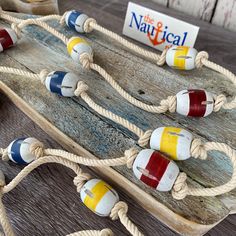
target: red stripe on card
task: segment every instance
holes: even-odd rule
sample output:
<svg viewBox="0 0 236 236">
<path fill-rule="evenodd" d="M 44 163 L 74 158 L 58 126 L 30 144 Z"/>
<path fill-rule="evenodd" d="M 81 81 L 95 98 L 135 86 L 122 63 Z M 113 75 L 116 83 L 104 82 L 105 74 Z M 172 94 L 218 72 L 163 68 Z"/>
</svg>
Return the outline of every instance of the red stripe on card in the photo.
<svg viewBox="0 0 236 236">
<path fill-rule="evenodd" d="M 149 186 L 155 188 L 157 187 L 162 177 L 165 172 L 170 161 L 163 155 L 157 151 L 154 151 L 151 156 L 147 165 L 145 168 L 145 169 L 149 171 L 149 175 L 151 175 L 155 177 L 155 179 L 153 178 L 148 177 L 142 174 L 140 180 Z"/>
<path fill-rule="evenodd" d="M 0 29 L 0 42 L 4 50 L 5 49 L 6 49 L 12 46 L 13 44 L 13 42 L 9 33 L 4 29 Z"/>
<path fill-rule="evenodd" d="M 188 90 L 189 92 L 189 96 L 190 106 L 188 116 L 199 117 L 203 117 L 205 115 L 206 109 L 206 104 L 202 104 L 202 102 L 205 102 L 207 98 L 206 99 L 206 94 L 204 90 Z"/>
</svg>

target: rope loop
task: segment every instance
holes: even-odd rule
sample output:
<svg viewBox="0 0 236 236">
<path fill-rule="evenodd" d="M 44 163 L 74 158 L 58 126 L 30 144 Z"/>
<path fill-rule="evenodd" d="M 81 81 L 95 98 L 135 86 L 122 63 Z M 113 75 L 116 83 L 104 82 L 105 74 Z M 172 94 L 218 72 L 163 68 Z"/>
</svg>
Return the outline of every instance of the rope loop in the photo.
<svg viewBox="0 0 236 236">
<path fill-rule="evenodd" d="M 77 87 L 75 91 L 74 92 L 75 96 L 79 97 L 79 95 L 80 97 L 82 93 L 87 91 L 89 88 L 87 84 L 83 81 L 79 81 L 77 85 Z"/>
<path fill-rule="evenodd" d="M 18 26 L 18 24 L 17 23 L 13 23 L 12 22 L 11 27 L 14 31 L 16 34 L 19 40 L 22 36 L 21 31 L 21 30 Z"/>
<path fill-rule="evenodd" d="M 82 53 L 80 56 L 80 63 L 81 63 L 83 68 L 86 69 L 90 69 L 91 62 L 92 64 L 93 62 L 93 56 L 92 58 L 91 54 L 86 53 Z"/>
<path fill-rule="evenodd" d="M 110 218 L 113 220 L 117 220 L 119 217 L 119 212 L 121 212 L 125 214 L 127 214 L 128 210 L 128 206 L 125 202 L 121 201 L 117 202 L 119 203 L 116 203 L 112 210 L 111 209 Z"/>
<path fill-rule="evenodd" d="M 153 130 L 146 130 L 148 131 L 144 132 L 144 134 L 139 138 L 138 143 L 141 147 L 143 147 L 147 146 L 150 140 L 150 138 L 152 134 Z"/>
<path fill-rule="evenodd" d="M 201 140 L 202 139 L 194 139 L 192 142 L 190 152 L 192 157 L 201 159 L 202 160 L 206 160 L 207 158 L 207 151 L 204 145 Z"/>
<path fill-rule="evenodd" d="M 0 148 L 0 155 L 3 161 L 8 161 L 9 159 L 8 153 L 8 149 L 6 148 L 7 149 Z"/>
<path fill-rule="evenodd" d="M 227 101 L 227 99 L 225 95 L 224 94 L 220 94 L 220 95 L 214 97 L 214 109 L 213 107 L 214 112 L 218 112 L 224 105 Z"/>
<path fill-rule="evenodd" d="M 170 113 L 174 113 L 176 110 L 177 104 L 177 100 L 176 96 L 168 96 L 167 99 L 164 99 L 160 102 L 161 106 L 167 107 L 166 108 L 166 112 L 168 109 Z"/>
<path fill-rule="evenodd" d="M 172 195 L 174 199 L 179 200 L 183 199 L 187 196 L 188 192 L 188 187 L 186 182 L 187 178 L 187 177 L 186 173 L 182 172 L 178 175 L 178 176 L 173 186 L 172 191 Z"/>
<path fill-rule="evenodd" d="M 42 142 L 38 141 L 35 142 L 30 145 L 30 152 L 37 158 L 35 159 L 39 159 L 39 158 L 44 156 L 44 144 Z"/>
<path fill-rule="evenodd" d="M 209 54 L 205 51 L 202 51 L 198 52 L 198 53 L 196 57 L 195 62 L 196 68 L 201 68 L 203 65 L 202 60 L 204 59 L 208 60 L 209 58 Z"/>
<path fill-rule="evenodd" d="M 158 60 L 157 63 L 158 66 L 163 66 L 165 64 L 166 60 L 166 55 L 169 48 L 170 47 L 166 47 L 163 51 L 161 55 L 160 55 Z"/>
<path fill-rule="evenodd" d="M 83 29 L 85 33 L 89 33 L 93 31 L 93 26 L 92 28 L 91 23 L 96 24 L 97 24 L 96 20 L 92 18 L 89 18 L 84 22 Z"/>
<path fill-rule="evenodd" d="M 90 174 L 82 172 L 82 170 L 78 171 L 81 172 L 74 178 L 73 182 L 74 184 L 77 188 L 77 192 L 80 192 L 82 188 L 87 181 L 91 179 L 91 178 Z"/>
<path fill-rule="evenodd" d="M 111 229 L 107 228 L 102 230 L 101 230 L 99 234 L 99 236 L 114 236 L 114 235 Z"/>
<path fill-rule="evenodd" d="M 40 71 L 39 76 L 40 80 L 43 85 L 45 84 L 45 81 L 49 73 L 47 69 L 44 69 Z"/>
<path fill-rule="evenodd" d="M 131 169 L 133 165 L 133 163 L 137 156 L 139 152 L 136 148 L 134 148 L 134 147 L 130 149 L 125 151 L 125 154 L 124 152 L 126 159 L 127 157 L 127 168 Z"/>
<path fill-rule="evenodd" d="M 65 19 L 68 12 L 67 10 L 61 17 L 60 21 L 59 22 L 59 23 L 62 27 L 65 23 Z"/>
</svg>

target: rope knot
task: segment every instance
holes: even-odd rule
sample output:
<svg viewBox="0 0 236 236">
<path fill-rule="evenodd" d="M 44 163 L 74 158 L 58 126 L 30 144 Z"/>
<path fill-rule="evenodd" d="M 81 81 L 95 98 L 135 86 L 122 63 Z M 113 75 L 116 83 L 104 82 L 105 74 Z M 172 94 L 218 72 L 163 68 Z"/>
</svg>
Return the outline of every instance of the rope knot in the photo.
<svg viewBox="0 0 236 236">
<path fill-rule="evenodd" d="M 45 84 L 45 81 L 49 73 L 47 69 L 44 69 L 40 71 L 39 76 L 40 80 L 42 84 Z"/>
<path fill-rule="evenodd" d="M 166 47 L 163 51 L 158 60 L 157 63 L 158 66 L 163 66 L 165 64 L 166 60 L 166 55 L 169 48 L 170 47 Z"/>
<path fill-rule="evenodd" d="M 223 107 L 227 100 L 226 96 L 222 94 L 219 95 L 215 97 L 214 98 L 214 112 L 217 112 Z"/>
<path fill-rule="evenodd" d="M 81 63 L 83 68 L 88 69 L 90 69 L 90 64 L 93 62 L 93 58 L 91 54 L 86 53 L 82 53 L 80 56 L 80 63 Z"/>
<path fill-rule="evenodd" d="M 75 91 L 74 92 L 75 96 L 79 97 L 82 93 L 87 91 L 89 87 L 88 86 L 84 81 L 79 81 L 77 85 L 77 87 Z"/>
<path fill-rule="evenodd" d="M 67 10 L 61 17 L 60 21 L 59 22 L 59 23 L 62 27 L 65 23 L 65 19 L 68 12 Z"/>
<path fill-rule="evenodd" d="M 207 159 L 207 151 L 204 145 L 200 139 L 194 139 L 192 142 L 190 152 L 191 152 L 191 156 L 195 158 L 201 158 L 199 159 L 203 160 Z"/>
<path fill-rule="evenodd" d="M 185 198 L 188 194 L 188 186 L 186 182 L 187 178 L 187 175 L 183 172 L 181 172 L 178 176 L 176 180 L 172 189 L 172 195 L 174 199 L 180 200 Z"/>
<path fill-rule="evenodd" d="M 209 54 L 205 51 L 200 51 L 199 53 L 198 51 L 197 57 L 196 55 L 195 62 L 196 68 L 200 68 L 204 65 L 203 64 L 202 60 L 204 59 L 208 60 L 209 56 Z"/>
<path fill-rule="evenodd" d="M 149 141 L 153 131 L 152 130 L 148 130 L 139 138 L 138 143 L 141 147 L 144 147 L 148 145 Z"/>
<path fill-rule="evenodd" d="M 129 169 L 132 168 L 133 163 L 139 152 L 136 148 L 134 148 L 134 147 L 130 149 L 125 151 L 125 153 L 124 153 L 127 160 L 127 166 Z"/>
<path fill-rule="evenodd" d="M 11 27 L 14 31 L 19 39 L 20 37 L 21 39 L 22 34 L 21 36 L 21 29 L 19 28 L 17 23 L 13 23 L 12 22 Z"/>
<path fill-rule="evenodd" d="M 33 143 L 30 145 L 30 152 L 37 158 L 35 159 L 39 159 L 39 158 L 44 156 L 44 144 L 42 142 L 38 141 Z"/>
<path fill-rule="evenodd" d="M 8 161 L 9 159 L 8 153 L 8 149 L 6 148 L 7 149 L 0 148 L 0 156 L 1 156 L 3 161 Z"/>
<path fill-rule="evenodd" d="M 116 203 L 112 210 L 111 209 L 110 218 L 113 220 L 115 220 L 119 218 L 119 213 L 127 214 L 128 210 L 128 206 L 125 202 L 121 201 L 117 202 L 119 203 Z"/>
<path fill-rule="evenodd" d="M 80 192 L 85 183 L 90 179 L 91 179 L 91 178 L 90 174 L 86 173 L 83 173 L 81 170 L 80 173 L 74 178 L 73 182 L 74 184 L 77 188 L 77 192 Z"/>
<path fill-rule="evenodd" d="M 167 99 L 165 99 L 160 102 L 161 106 L 165 107 L 166 112 L 168 110 L 170 111 L 168 112 L 174 113 L 176 111 L 177 101 L 176 96 L 168 96 Z"/>
<path fill-rule="evenodd" d="M 83 29 L 85 33 L 90 33 L 93 29 L 92 25 L 90 24 L 96 24 L 97 23 L 95 19 L 91 18 L 89 18 L 84 22 Z"/>
<path fill-rule="evenodd" d="M 101 230 L 99 234 L 99 236 L 113 236 L 114 235 L 111 229 L 107 228 L 102 230 Z"/>
</svg>

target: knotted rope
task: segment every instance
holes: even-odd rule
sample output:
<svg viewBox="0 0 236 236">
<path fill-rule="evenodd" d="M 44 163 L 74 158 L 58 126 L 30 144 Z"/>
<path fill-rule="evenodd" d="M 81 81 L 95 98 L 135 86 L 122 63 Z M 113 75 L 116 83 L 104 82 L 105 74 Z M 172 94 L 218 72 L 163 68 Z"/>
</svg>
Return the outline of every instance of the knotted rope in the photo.
<svg viewBox="0 0 236 236">
<path fill-rule="evenodd" d="M 114 236 L 113 232 L 109 229 L 104 229 L 100 231 L 98 230 L 90 230 L 82 231 L 74 233 L 67 235 L 68 236 Z"/>
<path fill-rule="evenodd" d="M 233 170 L 233 172 L 230 180 L 226 183 L 220 186 L 209 188 L 193 188 L 188 186 L 186 182 L 188 176 L 184 173 L 180 173 L 176 180 L 172 190 L 172 197 L 178 200 L 185 198 L 187 195 L 198 196 L 215 196 L 223 194 L 231 191 L 232 190 L 236 187 L 236 154 L 235 150 L 234 150 L 227 145 L 223 143 L 209 142 L 202 144 L 198 141 L 200 140 L 195 140 L 194 148 L 191 149 L 192 154 L 194 154 L 196 158 L 205 159 L 206 159 L 208 150 L 209 151 L 218 151 L 224 153 L 230 160 L 232 164 Z"/>
<path fill-rule="evenodd" d="M 143 235 L 127 216 L 128 209 L 128 205 L 124 202 L 121 201 L 117 203 L 116 204 L 113 208 L 111 212 L 110 216 L 112 220 L 115 220 L 119 218 L 121 222 L 132 235 L 137 236 L 143 236 Z"/>
</svg>

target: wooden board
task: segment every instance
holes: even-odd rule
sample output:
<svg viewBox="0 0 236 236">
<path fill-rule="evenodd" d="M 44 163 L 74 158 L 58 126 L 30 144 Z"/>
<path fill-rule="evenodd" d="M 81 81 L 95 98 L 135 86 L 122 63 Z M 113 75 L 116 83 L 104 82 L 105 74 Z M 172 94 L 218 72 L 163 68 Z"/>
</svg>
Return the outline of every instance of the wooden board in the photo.
<svg viewBox="0 0 236 236">
<path fill-rule="evenodd" d="M 2 90 L 25 112 L 51 135 L 59 141 L 68 149 L 80 153 L 86 153 L 92 157 L 89 153 L 74 143 L 60 132 L 45 121 L 41 115 L 45 117 L 57 127 L 75 141 L 100 158 L 108 158 L 112 156 L 119 156 L 126 149 L 134 144 L 135 137 L 129 132 L 96 114 L 78 99 L 61 99 L 48 93 L 38 81 L 31 81 L 20 77 L 4 75 L 0 77 L 15 93 L 1 83 Z M 43 68 L 71 70 L 79 74 L 88 84 L 93 85 L 90 90 L 90 94 L 103 106 L 138 123 L 144 128 L 150 127 L 154 128 L 160 125 L 179 125 L 186 126 L 186 121 L 191 123 L 190 128 L 196 133 L 208 139 L 213 138 L 207 133 L 202 133 L 192 127 L 197 121 L 189 121 L 177 116 L 163 115 L 158 117 L 166 120 L 160 120 L 156 116 L 143 112 L 140 116 L 140 111 L 124 101 L 97 75 L 91 72 L 82 71 L 81 67 L 73 63 L 66 54 L 64 45 L 39 29 L 36 33 L 35 27 L 29 27 L 25 33 L 26 37 L 22 39 L 18 46 L 1 54 L 1 62 L 12 66 L 26 68 L 36 72 Z M 130 181 L 128 181 L 116 172 L 109 168 L 99 171 L 105 175 L 118 177 L 112 181 L 117 182 L 131 194 L 135 195 L 135 199 L 142 204 L 162 221 L 179 232 L 202 234 L 228 214 L 228 209 L 216 198 L 188 198 L 182 202 L 172 201 L 170 194 L 157 193 L 145 187 L 134 179 L 131 172 L 127 172 L 125 168 L 115 168 L 118 172 L 126 176 Z M 165 71 L 123 50 L 118 46 L 98 33 L 88 35 L 96 52 L 95 60 L 119 78 L 120 82 L 137 97 L 149 101 L 159 100 L 162 96 L 173 93 L 187 82 L 186 76 L 172 71 Z M 192 179 L 191 184 L 197 185 L 199 181 L 204 184 L 210 181 L 208 176 L 205 180 L 198 174 L 199 168 L 199 162 L 190 161 L 181 167 L 189 174 L 193 170 L 187 171 L 190 166 L 196 168 L 197 182 Z M 207 72 L 210 79 L 211 73 L 205 71 L 197 72 L 194 79 L 201 77 Z M 200 126 L 205 127 L 211 122 L 210 118 L 202 121 Z M 216 161 L 209 167 L 219 169 L 220 163 Z M 57 113 L 59 106 L 61 111 L 65 111 L 61 115 Z M 166 77 L 170 78 L 172 85 L 167 83 Z M 31 39 L 32 35 L 38 39 L 36 41 Z M 66 31 L 67 35 L 72 35 L 71 31 Z M 128 74 L 122 69 L 126 66 Z M 146 84 L 143 83 L 143 78 L 147 79 Z M 141 86 L 144 91 L 147 95 L 140 91 Z M 37 109 L 37 114 L 31 108 Z M 150 91 L 150 84 L 154 85 Z M 220 180 L 227 178 L 220 176 Z M 117 67 L 113 67 L 116 61 Z M 130 182 L 134 182 L 139 188 Z M 29 107 L 24 101 L 29 103 Z M 146 204 L 149 199 L 149 205 Z"/>
<path fill-rule="evenodd" d="M 233 31 L 236 31 L 236 0 L 218 0 L 214 16 L 213 15 L 212 23 L 223 27 Z"/>
</svg>

